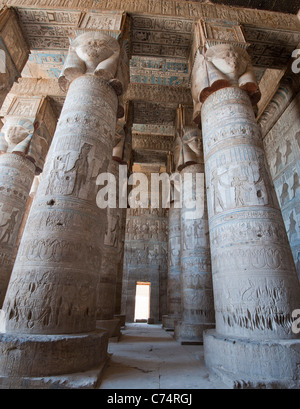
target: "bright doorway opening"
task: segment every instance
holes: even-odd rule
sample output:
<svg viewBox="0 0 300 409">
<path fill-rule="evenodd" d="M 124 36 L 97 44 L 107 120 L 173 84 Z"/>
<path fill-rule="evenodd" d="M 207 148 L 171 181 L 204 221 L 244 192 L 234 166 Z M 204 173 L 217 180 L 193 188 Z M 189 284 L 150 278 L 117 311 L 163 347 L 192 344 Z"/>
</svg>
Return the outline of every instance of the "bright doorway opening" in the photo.
<svg viewBox="0 0 300 409">
<path fill-rule="evenodd" d="M 147 322 L 147 321 L 150 316 L 150 291 L 151 283 L 149 282 L 137 282 L 136 285 L 135 309 L 135 316 L 134 320 L 137 322 Z"/>
</svg>

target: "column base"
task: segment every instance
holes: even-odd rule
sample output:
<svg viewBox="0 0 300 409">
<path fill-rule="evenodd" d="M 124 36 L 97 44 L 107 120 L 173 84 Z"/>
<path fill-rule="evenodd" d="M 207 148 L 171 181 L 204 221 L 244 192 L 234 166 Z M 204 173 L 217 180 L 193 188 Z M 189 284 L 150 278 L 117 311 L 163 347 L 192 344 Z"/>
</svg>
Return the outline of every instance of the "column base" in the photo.
<svg viewBox="0 0 300 409">
<path fill-rule="evenodd" d="M 204 350 L 206 365 L 213 376 L 216 376 L 229 386 L 235 389 L 300 389 L 300 340 L 269 340 L 265 341 L 240 338 L 227 337 L 217 334 L 215 330 L 207 330 L 204 335 Z"/>
<path fill-rule="evenodd" d="M 117 341 L 119 340 L 121 336 L 121 332 L 120 330 L 121 326 L 120 319 L 116 318 L 118 319 L 104 320 L 97 320 L 96 323 L 97 328 L 100 329 L 105 330 L 108 334 L 109 340 L 112 341 Z"/>
<path fill-rule="evenodd" d="M 203 345 L 203 332 L 216 326 L 213 324 L 197 324 L 187 323 L 183 321 L 176 321 L 175 326 L 174 337 L 176 341 L 181 343 L 181 345 Z"/>
<path fill-rule="evenodd" d="M 95 389 L 99 387 L 101 383 L 101 379 L 105 368 L 109 360 L 107 355 L 104 362 L 96 369 L 85 372 L 70 374 L 47 377 L 4 377 L 0 376 L 0 389 Z"/>
<path fill-rule="evenodd" d="M 180 317 L 173 315 L 164 315 L 162 318 L 162 326 L 164 330 L 169 331 L 174 331 L 175 329 L 175 321 L 177 321 L 181 318 Z"/>
<path fill-rule="evenodd" d="M 93 332 L 81 334 L 53 335 L 28 335 L 4 333 L 0 334 L 0 374 L 1 382 L 12 387 L 16 379 L 55 377 L 63 375 L 81 373 L 96 369 L 101 368 L 106 361 L 107 357 L 108 337 L 106 332 L 97 330 Z M 19 380 L 19 384 L 23 383 Z"/>
<path fill-rule="evenodd" d="M 126 323 L 126 315 L 120 314 L 122 315 L 114 315 L 115 320 L 116 319 L 119 319 L 120 321 L 120 327 L 123 328 L 125 327 Z"/>
</svg>

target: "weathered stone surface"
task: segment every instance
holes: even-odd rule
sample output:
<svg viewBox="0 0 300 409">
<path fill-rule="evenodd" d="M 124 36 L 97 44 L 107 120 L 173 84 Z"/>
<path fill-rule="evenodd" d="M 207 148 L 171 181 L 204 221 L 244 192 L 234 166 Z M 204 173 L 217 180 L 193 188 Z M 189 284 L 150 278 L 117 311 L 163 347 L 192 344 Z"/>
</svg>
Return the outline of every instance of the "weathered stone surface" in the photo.
<svg viewBox="0 0 300 409">
<path fill-rule="evenodd" d="M 26 41 L 23 36 L 23 34 L 18 21 L 17 16 L 14 10 L 4 7 L 0 12 L 0 48 L 1 58 L 0 81 L 0 107 L 1 107 L 14 82 L 21 76 L 21 73 L 27 61 L 29 53 L 29 49 Z"/>
<path fill-rule="evenodd" d="M 0 268 L 0 306 L 2 306 L 10 275 L 12 271 L 18 236 L 34 176 L 40 174 L 43 168 L 45 159 L 55 130 L 56 119 L 48 99 L 44 98 L 19 97 L 13 99 L 0 134 L 0 150 L 1 186 L 0 199 L 2 212 L 0 246 L 1 257 Z"/>
<path fill-rule="evenodd" d="M 103 363 L 103 351 L 107 347 L 108 335 L 104 330 L 99 329 L 93 332 L 68 335 L 36 335 L 34 334 L 25 336 L 9 334 L 0 334 L 0 348 L 1 352 L 0 367 L 0 377 L 13 377 L 17 376 L 22 377 L 34 377 L 71 374 L 71 373 L 82 372 L 96 368 Z"/>
<path fill-rule="evenodd" d="M 33 163 L 24 158 L 12 153 L 0 155 L 0 180 L 1 192 L 0 196 L 1 208 L 1 225 L 0 230 L 1 234 L 0 241 L 1 264 L 0 271 L 0 306 L 2 306 L 13 266 L 12 261 L 19 230 L 25 210 L 26 205 L 35 172 L 35 167 Z"/>
<path fill-rule="evenodd" d="M 127 322 L 134 322 L 136 286 L 136 282 L 151 282 L 150 310 L 150 316 L 156 322 L 161 321 L 163 315 L 167 314 L 167 301 L 166 297 L 167 291 L 167 236 L 168 228 L 167 209 L 157 208 L 152 208 L 146 203 L 144 208 L 133 208 L 127 210 L 126 233 L 125 244 L 124 267 L 122 305 L 122 313 L 126 315 Z M 151 170 L 156 173 L 159 167 L 155 166 L 143 165 L 140 170 L 141 170 L 149 182 L 147 186 L 142 185 L 142 189 L 150 189 Z"/>
<path fill-rule="evenodd" d="M 101 257 L 100 246 L 104 223 L 101 209 L 97 208 L 96 200 L 97 190 L 96 179 L 106 161 L 111 158 L 117 117 L 118 99 L 113 82 L 119 64 L 114 59 L 111 66 L 108 62 L 103 71 L 96 75 L 91 75 L 102 62 L 117 52 L 119 46 L 116 40 L 104 35 L 89 44 L 85 34 L 76 42 L 82 53 L 82 57 L 86 62 L 86 71 L 77 71 L 70 84 L 67 97 L 46 163 L 37 196 L 31 211 L 17 258 L 4 305 L 4 339 L 1 344 L 3 364 L 1 369 L 3 374 L 7 373 L 11 365 L 10 349 L 5 347 L 5 338 L 13 337 L 21 348 L 21 339 L 27 348 L 14 371 L 14 376 L 54 375 L 88 370 L 94 368 L 106 359 L 106 345 L 96 332 L 97 287 Z M 53 362 L 60 357 L 60 346 L 51 340 L 62 339 L 62 334 L 73 340 L 86 335 L 86 343 L 98 348 L 97 354 L 92 353 L 85 363 L 80 364 L 82 355 L 77 348 L 78 359 L 60 360 L 60 364 L 44 368 L 45 359 L 36 360 L 32 359 L 35 349 L 34 337 L 46 338 L 41 344 L 41 348 L 49 346 L 47 359 Z M 36 369 L 31 371 L 28 363 L 33 360 Z M 70 80 L 70 71 L 65 71 L 66 80 Z M 86 347 L 88 356 L 93 349 Z"/>
<path fill-rule="evenodd" d="M 175 339 L 183 343 L 193 342 L 203 343 L 203 330 L 214 327 L 214 311 L 213 294 L 211 270 L 211 263 L 209 245 L 209 235 L 206 203 L 199 209 L 191 207 L 191 203 L 196 197 L 196 183 L 203 185 L 197 187 L 201 189 L 200 197 L 202 201 L 206 201 L 205 195 L 204 176 L 204 168 L 203 164 L 196 164 L 185 167 L 181 172 L 183 181 L 186 174 L 192 174 L 193 180 L 191 184 L 183 184 L 182 195 L 183 199 L 181 213 L 181 281 L 181 301 L 182 305 L 181 320 L 175 324 Z M 196 174 L 203 177 L 200 179 L 196 180 Z"/>
<path fill-rule="evenodd" d="M 163 327 L 166 329 L 175 329 L 175 320 L 179 320 L 181 316 L 181 284 L 180 280 L 181 270 L 181 264 L 180 260 L 181 246 L 180 234 L 181 230 L 181 209 L 174 208 L 174 202 L 170 203 L 169 216 L 168 255 L 168 314 L 163 317 Z"/>
<path fill-rule="evenodd" d="M 283 217 L 289 241 L 293 254 L 299 279 L 300 281 L 300 232 L 299 228 L 300 214 L 300 183 L 299 179 L 300 171 L 300 122 L 299 113 L 300 93 L 296 98 L 291 102 L 282 115 L 277 115 L 277 122 L 264 138 L 264 146 L 272 180 L 274 184 L 276 193 Z M 282 88 L 275 96 L 271 104 L 275 104 L 278 99 L 279 94 L 283 93 Z M 268 129 L 267 122 L 266 124 L 266 130 Z"/>
<path fill-rule="evenodd" d="M 299 369 L 298 365 L 300 354 L 300 348 L 298 340 L 272 340 L 266 339 L 262 340 L 232 337 L 225 337 L 213 330 L 209 330 L 204 335 L 205 340 L 204 345 L 206 365 L 219 377 L 231 387 L 237 389 L 299 389 Z"/>
<path fill-rule="evenodd" d="M 255 340 L 259 349 L 259 340 L 266 338 L 279 341 L 298 337 L 292 333 L 292 320 L 291 313 L 297 306 L 299 295 L 299 285 L 282 219 L 266 167 L 259 128 L 256 123 L 249 98 L 244 91 L 237 88 L 226 88 L 211 95 L 203 105 L 202 115 L 204 146 L 208 192 L 208 208 L 210 224 L 211 247 L 216 317 L 216 332 L 224 336 L 222 343 L 226 343 L 226 336 Z M 243 380 L 243 362 L 239 373 L 229 359 L 224 365 L 224 372 L 230 373 L 236 371 L 236 379 Z M 261 351 L 261 355 L 248 355 L 249 361 L 260 358 L 265 362 L 263 368 L 267 368 L 268 356 Z M 226 352 L 221 348 L 215 351 L 216 359 L 207 361 L 210 368 L 214 370 L 218 355 Z M 255 378 L 255 372 L 248 367 L 248 375 L 250 379 Z M 269 374 L 267 369 L 262 377 L 268 383 Z M 280 362 L 276 360 L 278 367 L 276 375 L 280 375 Z M 290 352 L 290 362 L 294 353 L 291 347 Z M 206 341 L 209 345 L 212 338 L 208 337 Z M 284 353 L 289 354 L 288 347 Z"/>
</svg>

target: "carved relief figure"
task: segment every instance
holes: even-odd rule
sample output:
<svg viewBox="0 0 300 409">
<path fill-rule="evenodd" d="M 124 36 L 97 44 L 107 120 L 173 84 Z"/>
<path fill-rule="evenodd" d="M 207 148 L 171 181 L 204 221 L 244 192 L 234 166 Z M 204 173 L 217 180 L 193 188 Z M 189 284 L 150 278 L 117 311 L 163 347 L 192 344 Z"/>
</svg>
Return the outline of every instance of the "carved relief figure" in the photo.
<svg viewBox="0 0 300 409">
<path fill-rule="evenodd" d="M 55 191 L 56 183 L 64 179 L 63 174 L 65 166 L 65 164 L 62 156 L 58 156 L 56 157 L 55 157 L 52 170 L 50 172 L 48 185 L 46 191 L 46 195 L 54 194 L 52 193 Z M 65 157 L 69 158 L 69 154 Z"/>
<path fill-rule="evenodd" d="M 282 163 L 282 156 L 279 146 L 276 151 L 276 157 L 274 166 L 275 168 L 275 173 L 278 173 L 279 171 L 280 166 Z"/>
<path fill-rule="evenodd" d="M 0 226 L 0 230 L 1 234 L 0 239 L 0 243 L 9 243 L 12 235 L 14 231 L 15 227 L 17 223 L 17 218 L 19 211 L 17 210 L 18 211 L 13 211 L 13 212 L 7 222 Z"/>
<path fill-rule="evenodd" d="M 292 238 L 294 234 L 297 234 L 296 227 L 296 220 L 295 222 L 293 211 L 290 213 L 289 220 L 290 221 L 288 233 L 290 243 L 292 240 Z"/>
<path fill-rule="evenodd" d="M 259 174 L 259 178 L 255 183 L 255 185 L 263 185 L 265 191 L 267 195 L 267 196 L 264 200 L 265 205 L 269 205 L 273 207 L 276 202 L 276 199 L 275 199 L 272 186 L 270 181 L 270 177 L 268 171 L 266 167 L 265 160 L 263 156 L 259 156 L 259 168 L 258 170 Z M 260 191 L 262 190 L 257 190 L 257 197 L 261 197 L 262 192 Z"/>
<path fill-rule="evenodd" d="M 297 172 L 295 172 L 293 176 L 293 184 L 292 188 L 293 192 L 293 198 L 297 197 L 296 196 L 296 192 L 299 187 L 300 187 L 299 176 Z"/>
<path fill-rule="evenodd" d="M 285 160 L 285 164 L 288 164 L 289 158 L 289 157 L 292 153 L 292 146 L 291 141 L 287 140 L 286 143 L 286 150 L 284 156 Z"/>
<path fill-rule="evenodd" d="M 82 147 L 78 158 L 75 162 L 74 167 L 64 173 L 67 175 L 70 173 L 75 173 L 75 181 L 73 191 L 72 193 L 78 197 L 80 192 L 81 188 L 86 184 L 89 166 L 88 157 L 88 155 L 92 148 L 92 145 L 85 143 Z"/>
<path fill-rule="evenodd" d="M 118 249 L 119 243 L 120 221 L 120 216 L 118 215 L 114 217 L 108 215 L 108 219 L 107 228 L 105 235 L 105 245 L 107 245 L 111 246 Z"/>
<path fill-rule="evenodd" d="M 300 150 L 300 131 L 299 131 L 295 134 L 295 138 L 298 144 Z"/>
<path fill-rule="evenodd" d="M 298 277 L 300 281 L 300 252 L 298 252 L 296 266 Z"/>
<path fill-rule="evenodd" d="M 235 188 L 235 205 L 238 206 L 240 205 L 243 206 L 245 205 L 245 193 L 250 192 L 252 189 L 248 186 L 247 188 L 246 184 L 250 181 L 248 181 L 248 178 L 240 179 L 239 177 L 235 176 L 232 181 L 231 186 Z"/>
<path fill-rule="evenodd" d="M 287 183 L 284 183 L 282 187 L 282 192 L 280 196 L 280 201 L 282 206 L 283 206 L 290 200 L 289 195 L 289 190 L 288 192 L 289 187 Z"/>
<path fill-rule="evenodd" d="M 219 185 L 226 187 L 229 187 L 221 181 L 221 176 L 227 173 L 228 172 L 224 172 L 222 175 L 218 175 L 216 168 L 212 173 L 212 177 L 210 182 L 213 189 L 213 202 L 214 214 L 218 213 L 217 208 L 218 206 L 221 207 L 222 211 L 224 211 L 225 207 L 220 190 L 219 189 Z"/>
</svg>

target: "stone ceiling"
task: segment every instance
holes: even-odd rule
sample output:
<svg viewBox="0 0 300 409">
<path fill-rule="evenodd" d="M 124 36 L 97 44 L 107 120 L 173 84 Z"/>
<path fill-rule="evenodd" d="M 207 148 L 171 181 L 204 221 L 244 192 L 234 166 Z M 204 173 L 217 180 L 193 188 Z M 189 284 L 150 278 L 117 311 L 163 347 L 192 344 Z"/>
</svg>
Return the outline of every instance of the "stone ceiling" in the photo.
<svg viewBox="0 0 300 409">
<path fill-rule="evenodd" d="M 232 6 L 244 7 L 257 9 L 261 9 L 273 11 L 280 12 L 284 13 L 297 14 L 300 7 L 299 2 L 294 0 L 210 0 L 210 3 L 217 4 L 227 5 Z M 193 0 L 196 1 L 201 1 L 203 0 Z"/>
<path fill-rule="evenodd" d="M 129 3 L 137 9 L 148 2 L 149 9 L 157 13 L 129 13 L 131 20 L 131 38 L 132 56 L 130 66 L 131 83 L 129 93 L 139 86 L 145 86 L 138 96 L 134 95 L 134 122 L 137 127 L 134 132 L 135 137 L 151 135 L 155 138 L 170 136 L 174 133 L 174 122 L 178 103 L 192 105 L 189 88 L 188 59 L 191 47 L 194 17 L 197 11 L 197 3 L 203 2 L 194 2 L 176 1 L 177 6 L 189 6 L 185 9 L 174 9 L 174 16 L 159 15 L 157 5 L 160 0 L 132 2 L 115 0 L 120 5 Z M 65 9 L 27 7 L 21 5 L 16 7 L 21 25 L 29 43 L 31 54 L 22 75 L 26 78 L 37 78 L 54 79 L 58 78 L 66 57 L 69 44 L 69 38 L 73 36 L 75 28 L 97 28 L 113 30 L 117 19 L 122 17 L 122 11 L 104 10 L 90 10 L 77 8 Z M 286 25 L 283 16 L 273 14 L 269 22 L 267 14 L 254 14 L 249 17 L 244 11 L 238 15 L 240 21 L 248 21 L 243 25 L 246 41 L 250 43 L 249 49 L 255 69 L 258 81 L 262 79 L 267 69 L 284 70 L 289 60 L 292 52 L 300 43 L 300 27 L 296 22 L 289 26 Z M 259 1 L 236 1 L 216 0 L 208 3 L 218 3 L 235 6 L 258 7 L 263 3 L 263 8 L 282 12 L 297 13 L 295 2 L 281 0 Z M 60 110 L 64 99 L 63 95 L 52 95 L 56 108 Z M 160 92 L 168 92 L 172 97 L 160 98 Z M 160 129 L 169 130 L 169 135 L 164 134 Z M 113 8 L 112 1 L 105 3 Z M 225 9 L 226 13 L 231 13 L 231 9 Z M 156 126 L 160 132 L 153 132 Z M 168 151 L 165 146 L 160 151 Z M 157 99 L 153 100 L 153 91 Z M 255 24 L 259 20 L 264 23 Z M 162 2 L 161 7 L 168 2 Z M 140 129 L 147 129 L 146 133 Z M 172 0 L 168 3 L 174 5 Z"/>
</svg>

